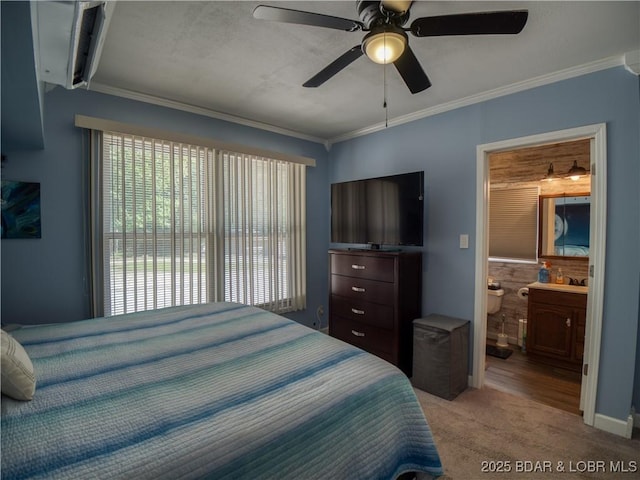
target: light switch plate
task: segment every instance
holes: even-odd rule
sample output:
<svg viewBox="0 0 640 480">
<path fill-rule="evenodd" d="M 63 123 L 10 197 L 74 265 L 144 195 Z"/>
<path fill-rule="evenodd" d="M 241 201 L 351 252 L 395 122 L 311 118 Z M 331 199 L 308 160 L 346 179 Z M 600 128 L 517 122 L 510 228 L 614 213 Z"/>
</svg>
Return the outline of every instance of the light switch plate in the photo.
<svg viewBox="0 0 640 480">
<path fill-rule="evenodd" d="M 468 249 L 469 247 L 469 235 L 467 234 L 461 234 L 459 240 L 459 244 L 461 249 Z"/>
</svg>

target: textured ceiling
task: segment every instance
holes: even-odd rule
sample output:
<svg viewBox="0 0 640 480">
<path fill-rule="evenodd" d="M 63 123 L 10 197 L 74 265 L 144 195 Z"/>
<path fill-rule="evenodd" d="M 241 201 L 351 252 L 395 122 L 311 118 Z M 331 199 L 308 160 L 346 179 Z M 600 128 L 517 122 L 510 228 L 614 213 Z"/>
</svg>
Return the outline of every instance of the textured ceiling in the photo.
<svg viewBox="0 0 640 480">
<path fill-rule="evenodd" d="M 261 123 L 314 139 L 333 140 L 398 119 L 532 79 L 614 57 L 640 48 L 640 2 L 442 2 L 418 1 L 413 3 L 410 21 L 423 16 L 526 8 L 530 19 L 521 34 L 513 36 L 469 36 L 418 38 L 410 36 L 409 42 L 434 86 L 414 96 L 409 92 L 394 67 L 377 65 L 363 56 L 319 88 L 303 88 L 302 84 L 344 52 L 359 44 L 364 34 L 258 20 L 252 18 L 252 11 L 259 3 L 357 19 L 356 1 L 253 2 L 249 1 L 215 2 L 119 1 L 116 6 L 92 89 L 126 95 L 143 95 L 179 103 L 208 111 Z M 388 109 L 382 108 L 386 90 Z"/>
</svg>

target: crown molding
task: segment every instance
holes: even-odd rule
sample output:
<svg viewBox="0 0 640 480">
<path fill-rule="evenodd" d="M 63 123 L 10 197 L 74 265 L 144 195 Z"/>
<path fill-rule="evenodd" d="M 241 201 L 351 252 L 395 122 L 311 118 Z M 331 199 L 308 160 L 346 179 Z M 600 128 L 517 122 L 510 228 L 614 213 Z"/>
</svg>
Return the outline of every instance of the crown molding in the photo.
<svg viewBox="0 0 640 480">
<path fill-rule="evenodd" d="M 629 70 L 629 63 L 636 64 L 629 59 L 636 59 L 640 51 L 633 51 L 584 64 L 508 85 L 431 107 L 375 124 L 331 138 L 322 138 L 260 122 L 188 104 L 104 84 L 93 82 L 88 86 L 89 90 L 139 101 L 221 120 L 321 144 L 329 151 L 334 144 L 380 131 L 431 116 L 537 87 L 615 67 L 624 66 Z"/>
<path fill-rule="evenodd" d="M 561 70 L 553 73 L 540 76 L 466 97 L 391 119 L 386 124 L 382 122 L 332 138 L 327 141 L 329 145 L 366 135 L 424 118 L 478 103 L 537 87 L 599 71 L 618 66 L 625 65 L 625 55 L 618 55 L 581 65 Z"/>
<path fill-rule="evenodd" d="M 640 50 L 634 50 L 636 51 L 627 52 L 624 56 L 624 64 L 626 69 L 631 73 L 636 75 L 640 75 Z"/>
<path fill-rule="evenodd" d="M 196 114 L 245 126 L 300 139 L 305 140 L 324 145 L 327 150 L 329 147 L 326 139 L 279 127 L 273 125 L 219 112 L 209 109 L 138 92 L 95 82 L 91 82 L 87 89 L 88 90 L 138 101 Z"/>
</svg>

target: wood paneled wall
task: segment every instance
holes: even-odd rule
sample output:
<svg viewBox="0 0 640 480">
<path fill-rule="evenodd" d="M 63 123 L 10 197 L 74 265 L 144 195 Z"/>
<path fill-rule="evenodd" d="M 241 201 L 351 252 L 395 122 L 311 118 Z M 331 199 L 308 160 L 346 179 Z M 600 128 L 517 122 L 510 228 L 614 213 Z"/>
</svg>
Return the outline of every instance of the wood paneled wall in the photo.
<svg viewBox="0 0 640 480">
<path fill-rule="evenodd" d="M 580 167 L 590 170 L 590 139 L 580 140 L 534 147 L 530 147 L 509 151 L 492 153 L 489 158 L 490 176 L 490 188 L 512 188 L 516 186 L 527 186 L 536 185 L 540 186 L 542 195 L 551 194 L 585 192 L 590 191 L 590 177 L 586 176 L 576 181 L 562 178 L 550 182 L 541 181 L 547 173 L 549 164 L 553 163 L 554 171 L 557 176 L 566 175 L 575 160 Z"/>
</svg>

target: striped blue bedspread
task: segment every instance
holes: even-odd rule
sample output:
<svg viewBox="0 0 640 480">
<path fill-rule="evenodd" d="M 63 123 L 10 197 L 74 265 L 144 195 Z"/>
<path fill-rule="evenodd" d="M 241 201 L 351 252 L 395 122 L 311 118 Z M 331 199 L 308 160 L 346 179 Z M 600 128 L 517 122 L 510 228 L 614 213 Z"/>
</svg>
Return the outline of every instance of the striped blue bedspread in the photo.
<svg viewBox="0 0 640 480">
<path fill-rule="evenodd" d="M 443 472 L 429 427 L 407 377 L 390 364 L 351 346 L 285 318 L 253 307 L 228 302 L 184 307 L 177 307 L 99 319 L 21 329 L 12 333 L 30 355 L 38 381 L 33 401 L 21 402 L 2 396 L 1 478 L 150 479 L 392 479 L 405 472 L 416 471 L 438 476 Z"/>
</svg>

